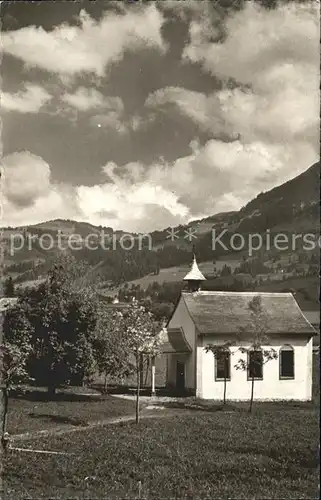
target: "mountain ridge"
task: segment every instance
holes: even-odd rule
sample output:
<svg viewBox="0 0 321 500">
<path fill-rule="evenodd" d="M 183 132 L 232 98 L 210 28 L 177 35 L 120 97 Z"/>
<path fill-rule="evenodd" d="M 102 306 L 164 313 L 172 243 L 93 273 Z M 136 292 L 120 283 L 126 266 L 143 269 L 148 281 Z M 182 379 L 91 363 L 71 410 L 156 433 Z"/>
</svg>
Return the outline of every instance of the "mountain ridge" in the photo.
<svg viewBox="0 0 321 500">
<path fill-rule="evenodd" d="M 201 219 L 195 219 L 183 225 L 173 226 L 174 230 L 181 227 L 193 227 L 201 224 L 223 222 L 229 222 L 236 219 L 240 220 L 257 210 L 262 210 L 262 205 L 266 205 L 277 200 L 282 200 L 286 196 L 285 204 L 292 207 L 299 203 L 304 205 L 301 209 L 312 203 L 318 205 L 320 196 L 319 179 L 320 162 L 318 161 L 312 165 L 305 171 L 284 183 L 273 188 L 265 192 L 260 193 L 239 210 L 221 212 L 207 216 Z M 78 228 L 89 229 L 96 233 L 103 230 L 109 233 L 117 234 L 121 235 L 126 234 L 135 236 L 145 234 L 145 232 L 139 232 L 127 231 L 120 229 L 115 230 L 110 226 L 95 225 L 89 222 L 58 218 L 29 225 L 1 228 L 4 230 L 14 230 L 35 229 L 54 231 L 59 229 L 70 232 L 70 229 Z M 149 233 L 153 234 L 163 233 L 172 227 L 170 226 L 159 230 L 154 230 Z M 82 234 L 83 230 L 78 233 Z M 291 204 L 288 202 L 292 200 Z M 297 206 L 297 212 L 299 207 Z"/>
<path fill-rule="evenodd" d="M 77 259 L 82 259 L 95 269 L 98 263 L 103 263 L 98 267 L 104 278 L 117 283 L 136 279 L 151 273 L 158 273 L 159 269 L 189 264 L 191 256 L 191 251 L 195 251 L 200 262 L 218 258 L 219 254 L 213 252 L 211 242 L 213 229 L 225 229 L 230 234 L 237 232 L 244 234 L 251 233 L 263 233 L 268 229 L 275 232 L 284 231 L 295 233 L 299 230 L 318 232 L 320 223 L 319 196 L 319 180 L 320 162 L 316 162 L 304 172 L 290 180 L 268 191 L 261 193 L 238 211 L 230 211 L 212 215 L 174 228 L 180 234 L 180 238 L 170 238 L 169 227 L 161 231 L 150 232 L 152 247 L 134 248 L 130 250 L 122 249 L 119 245 L 109 251 L 99 248 L 95 251 L 85 248 L 73 252 Z M 5 244 L 5 270 L 20 281 L 24 278 L 33 279 L 43 275 L 50 264 L 54 259 L 58 251 L 56 247 L 45 251 L 36 241 L 31 251 L 25 245 L 12 256 Z M 21 233 L 40 236 L 46 234 L 56 238 L 59 230 L 63 233 L 65 243 L 71 235 L 79 235 L 83 240 L 90 234 L 98 235 L 102 230 L 110 236 L 115 235 L 118 242 L 123 235 L 132 235 L 136 241 L 142 233 L 126 233 L 120 230 L 115 231 L 110 227 L 96 226 L 87 222 L 80 222 L 68 219 L 56 219 L 18 228 Z M 10 235 L 18 229 L 4 228 L 2 239 L 6 244 L 10 243 Z"/>
</svg>

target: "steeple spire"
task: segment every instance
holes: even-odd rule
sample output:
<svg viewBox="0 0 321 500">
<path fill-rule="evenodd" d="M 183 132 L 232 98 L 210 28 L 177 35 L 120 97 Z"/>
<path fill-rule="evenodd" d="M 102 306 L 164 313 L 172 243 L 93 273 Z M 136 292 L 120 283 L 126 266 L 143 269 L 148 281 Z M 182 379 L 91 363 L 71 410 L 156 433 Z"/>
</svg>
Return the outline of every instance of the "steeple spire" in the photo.
<svg viewBox="0 0 321 500">
<path fill-rule="evenodd" d="M 195 252 L 193 255 L 193 261 L 191 269 L 189 273 L 184 277 L 184 281 L 188 282 L 188 287 L 189 291 L 198 291 L 200 290 L 200 286 L 202 281 L 206 280 L 206 279 L 201 272 L 198 267 L 195 255 Z"/>
</svg>

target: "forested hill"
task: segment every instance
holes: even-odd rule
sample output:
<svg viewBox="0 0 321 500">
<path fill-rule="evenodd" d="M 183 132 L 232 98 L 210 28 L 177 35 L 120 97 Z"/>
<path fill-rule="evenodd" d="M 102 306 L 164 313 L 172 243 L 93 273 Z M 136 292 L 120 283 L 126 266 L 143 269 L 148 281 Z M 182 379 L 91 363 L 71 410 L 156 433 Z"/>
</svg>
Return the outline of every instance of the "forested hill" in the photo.
<svg viewBox="0 0 321 500">
<path fill-rule="evenodd" d="M 320 163 L 318 162 L 297 177 L 269 191 L 260 194 L 239 211 L 218 214 L 175 228 L 181 236 L 171 242 L 168 229 L 151 233 L 152 248 L 139 249 L 137 244 L 132 250 L 122 250 L 118 244 L 114 250 L 97 249 L 93 251 L 85 248 L 73 252 L 76 258 L 86 262 L 93 280 L 98 278 L 118 284 L 153 273 L 158 274 L 160 269 L 190 263 L 193 244 L 199 261 L 212 260 L 225 252 L 212 252 L 212 228 L 226 228 L 230 233 L 237 232 L 245 233 L 254 232 L 262 233 L 268 229 L 278 231 L 285 230 L 289 232 L 310 231 L 318 231 L 319 223 L 319 185 Z M 26 245 L 10 256 L 9 245 L 10 236 L 16 229 L 4 228 L 3 239 L 5 246 L 5 270 L 18 282 L 41 278 L 55 258 L 58 249 L 44 250 L 37 242 L 33 244 L 31 251 Z M 105 233 L 114 234 L 117 240 L 125 233 L 120 231 L 113 232 L 112 228 L 104 228 L 81 222 L 58 219 L 18 229 L 21 232 L 40 236 L 45 233 L 50 234 L 55 238 L 59 230 L 67 237 L 71 234 L 79 234 L 83 239 L 89 234 L 98 233 L 103 229 Z M 184 236 L 186 230 L 190 230 L 197 236 L 189 241 Z"/>
</svg>

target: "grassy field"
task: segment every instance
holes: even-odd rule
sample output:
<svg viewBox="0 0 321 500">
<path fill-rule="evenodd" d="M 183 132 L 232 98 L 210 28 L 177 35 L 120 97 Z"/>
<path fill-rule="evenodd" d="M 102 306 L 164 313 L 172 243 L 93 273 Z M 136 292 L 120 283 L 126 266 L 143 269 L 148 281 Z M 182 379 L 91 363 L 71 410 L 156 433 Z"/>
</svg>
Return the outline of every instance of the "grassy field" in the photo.
<svg viewBox="0 0 321 500">
<path fill-rule="evenodd" d="M 318 498 L 318 441 L 319 437 L 318 410 L 312 404 L 300 405 L 276 405 L 264 406 L 257 404 L 252 415 L 242 409 L 228 412 L 216 411 L 211 412 L 180 410 L 164 410 L 159 412 L 163 418 L 142 421 L 137 425 L 133 423 L 116 425 L 94 430 L 86 430 L 68 435 L 46 437 L 37 442 L 23 442 L 25 446 L 48 450 L 62 450 L 75 454 L 67 456 L 43 455 L 10 451 L 7 459 L 5 476 L 6 498 L 138 498 L 216 498 L 289 499 Z"/>
<path fill-rule="evenodd" d="M 129 285 L 139 285 L 144 291 L 147 287 L 155 282 L 161 284 L 165 282 L 182 282 L 184 277 L 190 270 L 191 264 L 185 265 L 174 267 L 161 269 L 158 275 L 151 274 L 129 282 Z M 239 265 L 239 261 L 235 259 L 231 259 L 227 259 L 217 260 L 215 266 L 217 270 L 221 270 L 226 265 L 231 267 L 232 271 Z M 213 274 L 214 270 L 214 265 L 212 261 L 206 261 L 198 263 L 199 268 L 203 274 Z M 118 293 L 119 287 L 116 287 L 111 290 L 107 289 L 104 291 L 111 295 Z"/>
<path fill-rule="evenodd" d="M 10 399 L 8 429 L 11 435 L 47 429 L 53 432 L 52 436 L 32 437 L 14 441 L 13 445 L 40 450 L 63 451 L 68 455 L 51 455 L 9 450 L 5 467 L 5 499 L 38 498 L 138 498 L 213 498 L 292 499 L 317 498 L 319 451 L 319 356 L 314 356 L 313 402 L 264 403 L 254 402 L 253 414 L 247 413 L 248 403 L 228 403 L 223 412 L 220 402 L 200 401 L 190 398 L 164 403 L 165 410 L 152 410 L 152 419 L 141 421 L 139 425 L 132 423 L 115 424 L 87 430 L 86 425 L 93 421 L 134 414 L 134 401 L 106 396 L 89 396 L 71 393 L 58 393 L 54 401 L 46 401 L 45 391 L 39 391 Z M 78 432 L 55 435 L 54 430 L 80 426 Z M 151 410 L 144 409 L 141 416 L 151 415 Z"/>
<path fill-rule="evenodd" d="M 38 391 L 26 395 L 22 397 L 13 398 L 9 398 L 8 424 L 8 430 L 9 434 L 16 434 L 54 428 L 63 425 L 86 425 L 89 421 L 102 420 L 119 416 L 133 414 L 135 410 L 133 401 L 114 398 L 110 396 L 86 396 L 79 394 L 57 393 L 55 400 L 47 401 L 45 392 Z"/>
</svg>

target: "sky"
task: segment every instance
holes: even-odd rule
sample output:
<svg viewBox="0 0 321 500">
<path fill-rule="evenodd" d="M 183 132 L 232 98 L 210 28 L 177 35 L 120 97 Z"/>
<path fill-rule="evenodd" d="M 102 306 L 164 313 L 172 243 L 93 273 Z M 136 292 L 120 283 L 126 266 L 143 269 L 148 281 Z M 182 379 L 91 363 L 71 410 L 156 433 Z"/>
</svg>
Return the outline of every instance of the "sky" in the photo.
<svg viewBox="0 0 321 500">
<path fill-rule="evenodd" d="M 239 209 L 254 197 L 298 175 L 319 159 L 319 2 L 314 0 L 270 2 L 231 0 L 205 1 L 164 0 L 143 2 L 85 1 L 72 2 L 2 3 L 1 121 L 2 171 L 1 191 L 2 225 L 20 226 L 60 218 L 77 220 L 128 231 L 144 232 L 171 227 L 221 212 Z"/>
</svg>

